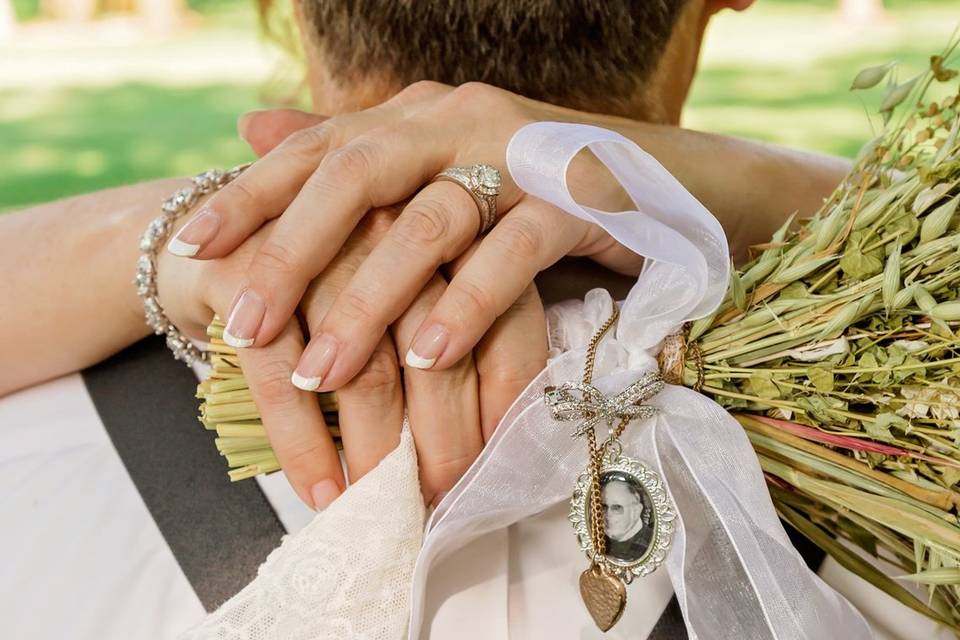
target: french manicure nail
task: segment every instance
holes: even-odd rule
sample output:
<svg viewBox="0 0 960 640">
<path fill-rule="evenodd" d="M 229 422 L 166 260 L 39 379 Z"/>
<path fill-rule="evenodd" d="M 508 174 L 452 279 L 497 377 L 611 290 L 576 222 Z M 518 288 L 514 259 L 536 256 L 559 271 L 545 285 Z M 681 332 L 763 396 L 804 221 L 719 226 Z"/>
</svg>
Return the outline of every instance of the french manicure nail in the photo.
<svg viewBox="0 0 960 640">
<path fill-rule="evenodd" d="M 418 335 L 413 342 L 405 357 L 405 362 L 408 366 L 419 369 L 429 369 L 434 365 L 446 346 L 449 336 L 447 329 L 439 324 L 433 324 Z"/>
<path fill-rule="evenodd" d="M 223 333 L 223 340 L 229 345 L 236 348 L 243 348 L 251 346 L 265 314 L 265 305 L 261 296 L 255 291 L 251 289 L 245 289 L 234 305 Z"/>
<path fill-rule="evenodd" d="M 294 386 L 305 391 L 315 391 L 320 385 L 322 381 L 322 377 L 307 377 L 300 374 L 295 370 L 291 376 L 291 381 Z"/>
<path fill-rule="evenodd" d="M 310 342 L 291 378 L 292 383 L 297 387 L 306 391 L 313 391 L 318 388 L 331 369 L 336 358 L 339 344 L 336 338 L 327 334 L 322 334 Z"/>
<path fill-rule="evenodd" d="M 211 241 L 220 227 L 220 216 L 208 207 L 204 207 L 180 229 L 167 245 L 167 250 L 174 255 L 189 258 L 196 255 L 204 245 Z"/>
<path fill-rule="evenodd" d="M 341 493 L 339 488 L 335 481 L 331 479 L 324 479 L 313 486 L 310 493 L 314 503 L 314 510 L 321 511 L 328 507 Z"/>
</svg>

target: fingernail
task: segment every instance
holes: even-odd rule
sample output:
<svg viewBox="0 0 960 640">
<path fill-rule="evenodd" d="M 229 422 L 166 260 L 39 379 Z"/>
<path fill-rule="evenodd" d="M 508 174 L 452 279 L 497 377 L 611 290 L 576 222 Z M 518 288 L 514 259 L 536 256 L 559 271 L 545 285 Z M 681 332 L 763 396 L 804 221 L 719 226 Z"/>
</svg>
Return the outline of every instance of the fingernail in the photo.
<svg viewBox="0 0 960 640">
<path fill-rule="evenodd" d="M 236 348 L 244 348 L 252 345 L 265 313 L 265 305 L 261 296 L 251 289 L 246 289 L 234 305 L 223 333 L 223 340 L 229 345 Z"/>
<path fill-rule="evenodd" d="M 311 494 L 314 504 L 315 511 L 321 511 L 328 507 L 341 493 L 337 484 L 332 479 L 325 479 L 314 485 L 311 490 Z"/>
<path fill-rule="evenodd" d="M 449 333 L 445 327 L 435 323 L 423 331 L 416 337 L 406 355 L 405 360 L 406 365 L 419 369 L 429 369 L 434 365 L 447 344 Z"/>
<path fill-rule="evenodd" d="M 257 112 L 253 111 L 251 112 L 247 112 L 240 115 L 237 121 L 237 127 L 239 135 L 246 141 L 247 134 L 247 130 L 252 120 Z"/>
<path fill-rule="evenodd" d="M 297 387 L 306 391 L 313 391 L 318 388 L 332 367 L 338 351 L 338 341 L 332 335 L 322 334 L 310 342 L 291 378 L 292 383 Z"/>
<path fill-rule="evenodd" d="M 197 254 L 201 247 L 215 237 L 220 225 L 220 216 L 205 206 L 183 227 L 178 232 L 169 242 L 167 248 L 170 253 L 183 257 L 191 257 Z"/>
</svg>

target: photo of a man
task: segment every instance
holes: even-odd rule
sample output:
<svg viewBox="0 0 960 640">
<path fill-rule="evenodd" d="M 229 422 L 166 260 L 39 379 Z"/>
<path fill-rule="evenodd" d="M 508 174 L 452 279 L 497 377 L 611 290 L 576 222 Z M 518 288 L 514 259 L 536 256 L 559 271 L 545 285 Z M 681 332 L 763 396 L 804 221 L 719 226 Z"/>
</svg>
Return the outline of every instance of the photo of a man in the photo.
<svg viewBox="0 0 960 640">
<path fill-rule="evenodd" d="M 601 499 L 603 507 L 606 538 L 606 556 L 626 562 L 634 562 L 643 558 L 649 548 L 653 533 L 653 511 L 649 496 L 635 479 L 621 472 L 609 472 L 601 480 Z"/>
</svg>

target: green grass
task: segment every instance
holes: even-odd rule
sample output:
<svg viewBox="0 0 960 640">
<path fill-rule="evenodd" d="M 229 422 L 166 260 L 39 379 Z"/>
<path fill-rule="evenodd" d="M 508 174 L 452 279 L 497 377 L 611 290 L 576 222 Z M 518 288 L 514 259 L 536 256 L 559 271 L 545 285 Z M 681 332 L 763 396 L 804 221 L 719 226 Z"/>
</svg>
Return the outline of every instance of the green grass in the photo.
<svg viewBox="0 0 960 640">
<path fill-rule="evenodd" d="M 833 3 L 762 2 L 743 14 L 721 14 L 708 34 L 703 66 L 694 87 L 684 125 L 706 130 L 759 139 L 838 155 L 851 156 L 874 134 L 870 119 L 882 97 L 882 88 L 863 94 L 848 92 L 851 79 L 861 68 L 894 60 L 900 62 L 899 77 L 904 80 L 927 67 L 929 56 L 942 48 L 960 23 L 960 10 L 946 2 L 887 2 L 889 18 L 878 25 L 857 29 L 840 23 L 832 12 Z"/>
<path fill-rule="evenodd" d="M 0 211 L 73 194 L 158 177 L 189 174 L 215 166 L 228 166 L 251 158 L 248 150 L 235 134 L 236 116 L 261 105 L 264 85 L 275 74 L 282 58 L 260 42 L 251 5 L 227 0 L 208 0 L 192 4 L 203 11 L 195 26 L 173 40 L 151 41 L 120 37 L 109 30 L 63 39 L 43 32 L 0 47 Z M 888 1 L 889 20 L 866 29 L 853 29 L 836 21 L 831 1 L 812 2 L 762 0 L 745 14 L 724 13 L 712 25 L 684 123 L 692 127 L 849 156 L 872 134 L 861 98 L 846 91 L 854 73 L 865 66 L 896 59 L 903 63 L 902 78 L 923 68 L 930 53 L 941 48 L 960 19 L 960 12 L 950 2 Z M 876 92 L 865 99 L 872 109 L 880 98 Z"/>
</svg>

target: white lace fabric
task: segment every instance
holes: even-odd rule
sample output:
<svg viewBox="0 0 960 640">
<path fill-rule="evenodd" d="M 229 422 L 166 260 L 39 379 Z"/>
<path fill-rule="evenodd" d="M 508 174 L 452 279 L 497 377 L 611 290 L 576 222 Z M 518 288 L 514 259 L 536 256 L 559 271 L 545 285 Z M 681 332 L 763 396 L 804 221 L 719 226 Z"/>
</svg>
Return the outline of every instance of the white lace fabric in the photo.
<svg viewBox="0 0 960 640">
<path fill-rule="evenodd" d="M 418 479 L 416 455 L 409 429 L 405 423 L 400 443 L 376 468 L 354 484 L 298 533 L 284 537 L 282 544 L 269 555 L 253 581 L 194 628 L 181 635 L 179 640 L 399 640 L 406 637 L 409 614 L 409 587 L 414 564 L 421 545 L 425 512 Z"/>
</svg>

